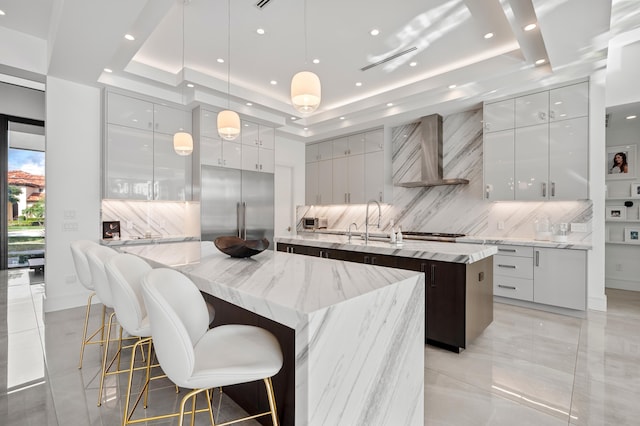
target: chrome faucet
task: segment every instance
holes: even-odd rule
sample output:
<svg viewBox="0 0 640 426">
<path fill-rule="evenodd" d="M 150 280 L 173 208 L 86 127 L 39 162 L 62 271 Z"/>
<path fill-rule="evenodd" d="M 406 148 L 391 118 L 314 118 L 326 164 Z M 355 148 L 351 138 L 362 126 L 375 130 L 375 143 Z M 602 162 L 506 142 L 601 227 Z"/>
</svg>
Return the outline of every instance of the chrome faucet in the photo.
<svg viewBox="0 0 640 426">
<path fill-rule="evenodd" d="M 378 208 L 378 220 L 377 227 L 380 228 L 381 216 L 381 207 L 378 201 L 374 200 L 371 200 L 367 202 L 366 208 L 365 229 L 365 244 L 368 244 L 369 236 L 369 228 L 368 230 L 369 222 L 369 206 L 371 202 L 377 203 L 376 204 Z"/>
<path fill-rule="evenodd" d="M 348 242 L 351 243 L 352 234 L 351 231 L 351 226 L 354 225 L 356 230 L 358 229 L 358 225 L 354 222 L 353 222 L 349 225 L 348 230 Z"/>
</svg>

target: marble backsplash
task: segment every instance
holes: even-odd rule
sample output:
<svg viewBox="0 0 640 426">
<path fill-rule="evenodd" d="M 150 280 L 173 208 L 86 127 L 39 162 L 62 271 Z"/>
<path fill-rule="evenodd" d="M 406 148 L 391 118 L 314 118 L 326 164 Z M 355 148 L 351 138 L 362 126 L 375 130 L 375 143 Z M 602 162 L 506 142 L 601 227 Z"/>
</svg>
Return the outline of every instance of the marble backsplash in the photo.
<svg viewBox="0 0 640 426">
<path fill-rule="evenodd" d="M 172 202 L 125 200 L 102 200 L 101 221 L 120 221 L 122 239 L 129 239 L 150 235 L 154 238 L 173 237 L 200 237 L 200 202 Z"/>
<path fill-rule="evenodd" d="M 572 232 L 569 236 L 570 241 L 591 243 L 592 202 L 588 200 L 560 202 L 488 202 L 483 199 L 482 146 L 482 109 L 445 116 L 443 122 L 443 178 L 466 178 L 471 182 L 467 185 L 455 185 L 424 188 L 413 188 L 393 187 L 393 204 L 381 204 L 382 216 L 380 231 L 375 228 L 378 216 L 376 204 L 372 203 L 369 207 L 370 232 L 389 232 L 392 220 L 404 230 L 427 232 L 461 233 L 481 237 L 510 238 L 535 238 L 535 219 L 547 216 L 552 223 L 586 223 L 588 232 Z M 327 206 L 301 206 L 297 207 L 298 230 L 302 230 L 301 217 L 327 217 L 329 229 L 346 231 L 351 223 L 356 223 L 359 231 L 364 231 L 366 205 L 331 205 Z M 392 129 L 393 160 L 394 182 L 406 179 L 407 171 L 416 167 L 406 165 L 416 160 L 404 154 L 411 151 L 407 144 L 415 146 L 420 135 L 416 130 L 419 123 L 412 123 Z"/>
</svg>

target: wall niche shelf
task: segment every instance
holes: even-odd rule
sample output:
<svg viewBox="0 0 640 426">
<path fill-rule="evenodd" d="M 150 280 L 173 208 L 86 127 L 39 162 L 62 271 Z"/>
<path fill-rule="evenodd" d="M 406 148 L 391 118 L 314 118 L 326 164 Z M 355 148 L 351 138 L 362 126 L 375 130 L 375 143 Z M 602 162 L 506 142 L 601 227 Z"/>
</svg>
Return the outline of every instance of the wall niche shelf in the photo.
<svg viewBox="0 0 640 426">
<path fill-rule="evenodd" d="M 605 241 L 605 244 L 609 244 L 624 245 L 635 246 L 640 247 L 640 244 L 627 242 L 623 241 Z"/>
</svg>

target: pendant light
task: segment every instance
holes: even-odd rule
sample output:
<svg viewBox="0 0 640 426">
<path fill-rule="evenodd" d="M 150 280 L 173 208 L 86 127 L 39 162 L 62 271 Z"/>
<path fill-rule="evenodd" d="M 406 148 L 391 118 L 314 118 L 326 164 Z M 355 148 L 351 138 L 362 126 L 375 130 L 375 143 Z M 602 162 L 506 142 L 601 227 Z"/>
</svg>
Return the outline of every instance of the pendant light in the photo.
<svg viewBox="0 0 640 426">
<path fill-rule="evenodd" d="M 217 127 L 220 137 L 226 140 L 233 140 L 237 138 L 240 133 L 240 116 L 234 111 L 230 110 L 230 46 L 231 20 L 230 15 L 231 15 L 230 11 L 231 5 L 230 0 L 228 0 L 228 53 L 227 57 L 228 71 L 227 79 L 228 83 L 227 94 L 228 105 L 226 110 L 219 112 L 217 118 Z"/>
<path fill-rule="evenodd" d="M 291 82 L 291 102 L 295 109 L 301 114 L 306 115 L 315 111 L 318 107 L 321 101 L 321 85 L 319 77 L 314 73 L 310 71 L 301 71 L 294 75 Z M 305 66 L 308 62 L 307 51 L 307 25 L 306 0 L 304 2 L 304 24 L 305 56 Z"/>
<path fill-rule="evenodd" d="M 192 154 L 193 150 L 193 139 L 191 134 L 187 132 L 182 131 L 174 134 L 173 141 L 174 150 L 178 155 L 185 156 Z M 184 80 L 185 54 L 185 15 L 184 11 L 185 7 L 185 3 L 190 0 L 182 0 L 183 4 L 182 5 L 182 68 L 181 72 Z M 182 88 L 182 97 L 184 103 L 184 85 Z M 183 80 L 182 84 L 184 84 Z"/>
</svg>

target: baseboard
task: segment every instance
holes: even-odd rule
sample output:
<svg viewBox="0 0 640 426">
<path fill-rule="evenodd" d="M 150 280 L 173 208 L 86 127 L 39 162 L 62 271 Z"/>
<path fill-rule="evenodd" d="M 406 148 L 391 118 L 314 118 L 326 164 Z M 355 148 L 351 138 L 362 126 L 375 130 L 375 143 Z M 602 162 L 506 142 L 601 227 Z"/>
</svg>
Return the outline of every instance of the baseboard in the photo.
<svg viewBox="0 0 640 426">
<path fill-rule="evenodd" d="M 623 290 L 640 291 L 640 281 L 630 280 L 613 279 L 605 277 L 605 288 L 611 288 Z"/>
<path fill-rule="evenodd" d="M 52 297 L 46 296 L 44 300 L 44 312 L 51 312 L 68 309 L 79 307 L 83 307 L 87 305 L 88 295 L 84 294 L 78 294 L 70 295 L 68 294 L 63 296 L 57 297 Z M 98 298 L 94 296 L 92 300 L 92 305 L 100 302 Z"/>
</svg>

